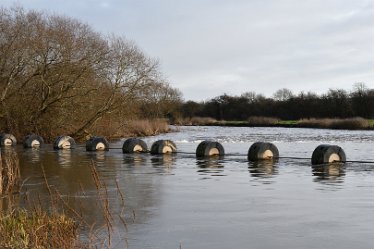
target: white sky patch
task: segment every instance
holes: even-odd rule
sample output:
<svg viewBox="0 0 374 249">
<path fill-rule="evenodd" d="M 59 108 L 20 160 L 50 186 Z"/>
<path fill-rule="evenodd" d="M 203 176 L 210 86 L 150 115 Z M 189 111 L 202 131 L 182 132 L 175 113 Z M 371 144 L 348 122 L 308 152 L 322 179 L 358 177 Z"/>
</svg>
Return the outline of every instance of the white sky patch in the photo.
<svg viewBox="0 0 374 249">
<path fill-rule="evenodd" d="M 111 4 L 109 2 L 105 1 L 101 2 L 99 4 L 100 7 L 105 8 L 110 8 L 111 6 Z"/>
</svg>

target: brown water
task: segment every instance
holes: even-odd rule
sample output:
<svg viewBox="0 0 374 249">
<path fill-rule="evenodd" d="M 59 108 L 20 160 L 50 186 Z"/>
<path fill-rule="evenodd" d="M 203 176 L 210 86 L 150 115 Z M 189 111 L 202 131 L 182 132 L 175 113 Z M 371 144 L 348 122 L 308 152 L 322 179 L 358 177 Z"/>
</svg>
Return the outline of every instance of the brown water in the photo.
<svg viewBox="0 0 374 249">
<path fill-rule="evenodd" d="M 348 160 L 374 161 L 374 131 L 346 131 L 274 128 L 188 127 L 182 127 L 182 131 L 145 139 L 149 146 L 158 139 L 172 139 L 181 153 L 172 156 L 124 155 L 120 149 L 113 149 L 108 152 L 89 153 L 82 147 L 72 151 L 55 151 L 48 145 L 40 150 L 16 148 L 21 161 L 25 192 L 32 198 L 43 201 L 48 195 L 42 168 L 49 184 L 58 189 L 62 196 L 68 200 L 70 206 L 83 213 L 88 221 L 100 225 L 105 223 L 97 201 L 97 192 L 92 180 L 90 166 L 92 161 L 96 162 L 99 175 L 106 184 L 112 213 L 122 215 L 128 226 L 126 231 L 118 215 L 114 215 L 114 248 L 187 248 L 364 248 L 373 248 L 374 220 L 374 163 L 348 163 L 344 166 L 312 167 L 309 159 L 293 159 L 281 158 L 277 163 L 247 163 L 246 154 L 252 142 L 261 141 L 273 142 L 279 148 L 280 156 L 310 158 L 314 148 L 323 143 L 337 144 L 345 150 Z M 206 139 L 214 139 L 222 143 L 228 156 L 221 160 L 197 160 L 194 155 L 198 143 Z M 112 148 L 121 148 L 123 141 L 111 144 Z M 125 198 L 125 204 L 121 200 L 116 182 Z"/>
</svg>

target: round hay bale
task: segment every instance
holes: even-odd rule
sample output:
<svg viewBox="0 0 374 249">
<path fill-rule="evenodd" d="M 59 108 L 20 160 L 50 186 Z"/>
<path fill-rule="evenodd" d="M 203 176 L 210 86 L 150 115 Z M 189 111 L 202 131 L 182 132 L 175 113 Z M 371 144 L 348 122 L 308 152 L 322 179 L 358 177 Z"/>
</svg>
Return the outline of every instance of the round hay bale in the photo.
<svg viewBox="0 0 374 249">
<path fill-rule="evenodd" d="M 159 140 L 155 142 L 154 142 L 151 147 L 151 154 L 165 154 L 176 153 L 177 149 L 175 143 L 170 140 Z"/>
<path fill-rule="evenodd" d="M 55 150 L 68 149 L 74 149 L 76 148 L 76 144 L 75 140 L 71 137 L 70 136 L 66 136 L 62 135 L 63 136 L 59 136 L 55 141 L 53 145 L 53 147 Z"/>
<path fill-rule="evenodd" d="M 4 133 L 0 134 L 0 145 L 1 147 L 8 146 L 15 146 L 17 144 L 17 140 L 16 139 L 12 134 L 11 134 Z"/>
<path fill-rule="evenodd" d="M 198 146 L 196 150 L 196 157 L 201 158 L 205 157 L 218 156 L 224 156 L 225 152 L 224 153 L 224 148 L 219 142 L 211 141 L 202 141 Z"/>
<path fill-rule="evenodd" d="M 148 150 L 147 144 L 142 140 L 137 138 L 130 138 L 126 140 L 125 141 L 122 147 L 122 149 L 123 153 L 127 153 L 142 152 L 147 152 Z"/>
<path fill-rule="evenodd" d="M 279 152 L 277 148 L 274 144 L 265 142 L 257 142 L 253 144 L 252 144 L 248 152 L 248 160 L 253 162 L 261 160 L 271 160 L 278 159 L 279 157 Z"/>
<path fill-rule="evenodd" d="M 107 140 L 103 137 L 96 136 L 92 136 L 86 143 L 86 150 L 89 151 L 108 151 L 109 149 L 109 144 Z"/>
<path fill-rule="evenodd" d="M 315 150 L 313 152 L 311 162 L 312 160 L 312 165 L 325 164 L 327 164 L 337 162 L 345 162 L 346 160 L 346 156 L 344 150 L 340 147 L 336 145 L 331 145 L 323 144 L 318 146 L 317 146 Z"/>
<path fill-rule="evenodd" d="M 44 143 L 44 139 L 40 136 L 35 134 L 31 134 L 27 136 L 26 136 L 23 143 L 24 148 L 37 148 L 41 147 Z"/>
</svg>

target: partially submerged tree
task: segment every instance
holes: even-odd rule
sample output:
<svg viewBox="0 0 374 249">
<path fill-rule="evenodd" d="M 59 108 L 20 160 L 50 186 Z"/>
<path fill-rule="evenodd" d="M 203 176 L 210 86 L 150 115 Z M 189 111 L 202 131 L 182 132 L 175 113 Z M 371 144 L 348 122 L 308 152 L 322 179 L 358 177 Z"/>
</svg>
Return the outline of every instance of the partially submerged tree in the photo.
<svg viewBox="0 0 374 249">
<path fill-rule="evenodd" d="M 141 113 L 141 105 L 133 103 L 147 103 L 148 100 L 141 97 L 150 89 L 160 88 L 175 91 L 162 78 L 156 61 L 147 57 L 135 44 L 119 37 L 112 36 L 107 38 L 92 30 L 89 26 L 74 19 L 32 11 L 26 11 L 22 8 L 0 9 L 0 127 L 2 131 L 11 132 L 19 136 L 34 131 L 49 138 L 65 132 L 78 138 L 85 136 L 96 125 L 98 121 L 109 117 L 115 120 L 116 124 L 121 125 L 129 114 L 139 114 L 144 117 Z M 161 102 L 154 102 L 153 106 L 180 99 L 180 94 L 165 94 Z M 159 116 L 167 113 L 162 111 Z"/>
</svg>

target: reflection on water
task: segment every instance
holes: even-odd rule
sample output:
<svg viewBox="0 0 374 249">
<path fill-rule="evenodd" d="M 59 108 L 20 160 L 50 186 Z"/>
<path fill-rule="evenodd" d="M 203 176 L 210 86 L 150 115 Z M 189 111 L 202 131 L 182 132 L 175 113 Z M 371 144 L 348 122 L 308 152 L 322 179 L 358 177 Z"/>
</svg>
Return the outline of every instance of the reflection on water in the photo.
<svg viewBox="0 0 374 249">
<path fill-rule="evenodd" d="M 373 191 L 374 187 L 374 166 L 351 163 L 342 167 L 338 165 L 312 166 L 310 160 L 282 159 L 277 162 L 267 161 L 247 163 L 246 154 L 251 144 L 256 141 L 270 141 L 277 145 L 282 156 L 310 157 L 315 147 L 322 141 L 328 143 L 335 141 L 345 149 L 348 160 L 357 159 L 374 160 L 372 149 L 374 131 L 341 131 L 302 129 L 190 127 L 182 129 L 181 133 L 171 133 L 144 139 L 149 144 L 158 139 L 170 139 L 176 142 L 180 154 L 164 155 L 134 154 L 124 154 L 119 150 L 87 152 L 82 147 L 69 151 L 54 151 L 50 145 L 36 150 L 26 150 L 16 147 L 21 163 L 21 176 L 25 179 L 24 190 L 29 200 L 36 201 L 49 205 L 49 195 L 46 182 L 60 193 L 70 207 L 85 215 L 85 219 L 99 226 L 105 223 L 100 206 L 97 202 L 98 193 L 92 177 L 91 165 L 95 163 L 99 177 L 105 182 L 110 208 L 113 213 L 113 225 L 116 232 L 128 238 L 129 248 L 205 248 L 209 249 L 218 248 L 259 248 L 356 248 L 358 241 L 363 248 L 372 248 L 372 239 L 374 216 L 371 211 L 374 207 Z M 223 158 L 196 159 L 194 154 L 199 141 L 207 138 L 221 141 L 228 155 Z M 127 222 L 128 230 L 124 230 L 118 214 Z M 120 243 L 112 248 L 124 248 Z M 120 147 L 118 142 L 110 147 Z M 122 203 L 120 192 L 125 196 Z M 21 201 L 21 205 L 26 206 L 26 202 Z"/>
<path fill-rule="evenodd" d="M 87 155 L 89 159 L 96 162 L 98 166 L 104 166 L 105 164 L 106 154 L 109 152 L 105 151 L 95 151 L 93 152 L 87 152 Z"/>
<path fill-rule="evenodd" d="M 173 172 L 173 166 L 175 165 L 176 161 L 176 156 L 172 154 L 165 154 L 161 155 L 153 155 L 151 158 L 151 164 L 158 174 L 172 174 Z"/>
<path fill-rule="evenodd" d="M 344 180 L 345 172 L 345 168 L 344 164 L 334 163 L 336 164 L 322 165 L 312 165 L 312 173 L 314 177 L 315 175 L 314 181 L 322 183 L 331 183 L 329 184 L 336 183 L 342 183 Z"/>
<path fill-rule="evenodd" d="M 221 160 L 218 158 L 210 157 L 212 158 L 201 159 L 197 159 L 196 161 L 196 165 L 200 168 L 204 169 L 209 168 L 222 168 L 224 167 Z"/>
<path fill-rule="evenodd" d="M 213 156 L 213 157 L 206 158 L 202 159 L 198 159 L 196 160 L 196 164 L 199 169 L 196 171 L 200 174 L 199 175 L 221 176 L 226 176 L 223 174 L 224 170 L 223 167 L 224 169 L 223 163 L 221 157 L 216 156 L 218 157 Z"/>
<path fill-rule="evenodd" d="M 73 162 L 72 159 L 72 150 L 68 149 L 69 150 L 66 149 L 62 150 L 57 150 L 58 162 L 61 167 L 71 167 Z"/>
<path fill-rule="evenodd" d="M 278 162 L 271 160 L 260 160 L 262 161 L 253 162 L 249 162 L 249 166 L 248 166 L 250 174 L 254 177 L 265 178 L 272 177 L 277 174 L 278 174 L 278 170 L 276 164 Z"/>
<path fill-rule="evenodd" d="M 123 162 L 126 166 L 130 167 L 134 167 L 144 165 L 146 162 L 146 157 L 142 154 L 136 153 L 134 154 L 124 154 L 124 157 Z"/>
<path fill-rule="evenodd" d="M 162 155 L 156 155 L 152 156 L 151 161 L 152 165 L 156 168 L 160 168 L 160 166 L 163 167 L 170 168 L 175 164 L 176 158 L 173 154 L 164 154 Z"/>
<path fill-rule="evenodd" d="M 31 148 L 28 150 L 30 157 L 30 161 L 34 163 L 39 162 L 40 160 L 40 148 Z"/>
</svg>

